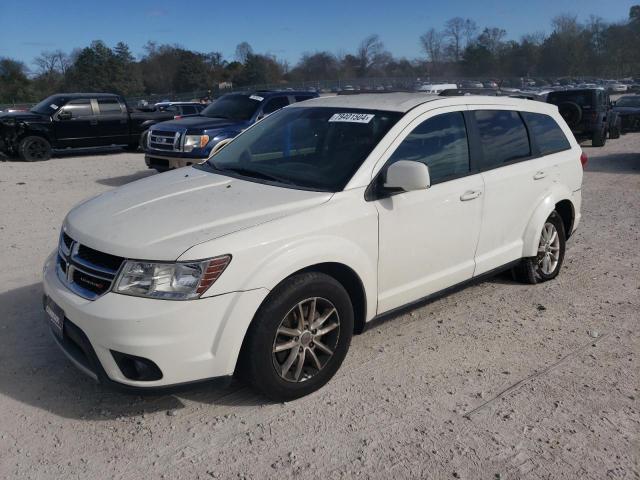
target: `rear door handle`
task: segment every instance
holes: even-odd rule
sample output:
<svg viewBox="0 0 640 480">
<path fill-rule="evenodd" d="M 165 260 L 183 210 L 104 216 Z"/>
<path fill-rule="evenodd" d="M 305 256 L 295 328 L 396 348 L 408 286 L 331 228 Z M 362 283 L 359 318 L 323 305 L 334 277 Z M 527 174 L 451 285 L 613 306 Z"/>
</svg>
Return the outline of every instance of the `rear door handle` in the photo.
<svg viewBox="0 0 640 480">
<path fill-rule="evenodd" d="M 533 179 L 536 180 L 542 179 L 546 177 L 547 175 L 545 171 L 539 171 L 534 175 Z"/>
<path fill-rule="evenodd" d="M 461 195 L 460 198 L 461 201 L 467 201 L 475 199 L 479 197 L 482 193 L 482 191 L 478 190 L 470 190 Z"/>
</svg>

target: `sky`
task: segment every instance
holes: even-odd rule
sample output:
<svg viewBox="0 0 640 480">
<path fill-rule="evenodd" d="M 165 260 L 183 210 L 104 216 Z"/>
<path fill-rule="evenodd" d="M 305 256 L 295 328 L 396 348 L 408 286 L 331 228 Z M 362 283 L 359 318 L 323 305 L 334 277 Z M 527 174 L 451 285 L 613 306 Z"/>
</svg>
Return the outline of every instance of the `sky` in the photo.
<svg viewBox="0 0 640 480">
<path fill-rule="evenodd" d="M 355 50 L 362 39 L 374 33 L 380 36 L 387 50 L 399 57 L 415 58 L 421 56 L 419 36 L 432 27 L 441 29 L 447 19 L 457 16 L 474 19 L 480 28 L 487 26 L 505 28 L 509 39 L 519 39 L 522 34 L 537 32 L 550 32 L 550 20 L 558 14 L 567 13 L 577 14 L 579 20 L 585 21 L 593 14 L 611 22 L 627 19 L 629 8 L 640 0 L 350 0 L 295 1 L 283 0 L 204 1 L 200 0 L 102 0 L 0 0 L 0 56 L 17 59 L 32 67 L 32 61 L 41 51 L 60 49 L 67 52 L 99 39 L 111 47 L 120 41 L 127 42 L 135 56 L 141 56 L 146 41 L 175 44 L 200 52 L 221 51 L 227 60 L 234 60 L 235 46 L 242 41 L 249 42 L 256 53 L 269 53 L 294 64 L 303 53 L 324 50 L 334 53 L 347 53 Z"/>
</svg>

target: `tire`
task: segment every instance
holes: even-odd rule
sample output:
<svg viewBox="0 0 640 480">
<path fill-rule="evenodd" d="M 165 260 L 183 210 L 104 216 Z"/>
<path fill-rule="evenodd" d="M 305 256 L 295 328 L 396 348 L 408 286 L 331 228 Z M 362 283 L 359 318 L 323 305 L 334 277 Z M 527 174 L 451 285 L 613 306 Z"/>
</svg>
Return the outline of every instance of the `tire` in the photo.
<svg viewBox="0 0 640 480">
<path fill-rule="evenodd" d="M 560 114 L 566 122 L 569 127 L 572 128 L 576 127 L 582 119 L 583 113 L 582 109 L 578 103 L 567 101 L 566 102 L 562 102 L 558 105 L 558 109 Z"/>
<path fill-rule="evenodd" d="M 353 332 L 354 319 L 351 300 L 343 286 L 334 278 L 319 272 L 309 272 L 294 275 L 285 280 L 272 291 L 259 309 L 247 333 L 240 355 L 237 371 L 239 377 L 254 388 L 273 400 L 286 401 L 307 395 L 317 390 L 327 383 L 337 371 L 347 354 Z M 313 317 L 315 322 L 327 317 L 313 329 L 313 322 L 308 322 L 311 309 L 316 313 Z M 303 326 L 300 325 L 300 311 L 302 311 Z M 331 353 L 325 352 L 326 347 Z"/>
<path fill-rule="evenodd" d="M 553 279 L 559 274 L 564 259 L 566 243 L 566 236 L 562 220 L 555 210 L 547 219 L 541 233 L 538 250 L 538 255 L 534 257 L 523 258 L 519 265 L 513 268 L 512 272 L 514 279 L 522 283 L 533 284 L 544 282 Z M 554 268 L 544 268 L 544 257 L 550 254 L 549 258 L 553 260 L 553 253 L 555 247 L 555 266 L 552 262 L 546 265 Z M 550 225 L 557 235 L 557 243 L 554 237 L 547 247 L 547 244 L 549 227 Z"/>
<path fill-rule="evenodd" d="M 19 142 L 18 149 L 19 157 L 23 160 L 28 162 L 49 160 L 51 157 L 52 149 L 50 143 L 45 138 L 38 136 L 29 136 L 24 138 Z"/>
<path fill-rule="evenodd" d="M 149 132 L 149 130 L 145 130 L 140 136 L 139 142 L 138 147 L 139 145 L 139 149 L 144 151 L 145 149 L 147 138 L 147 136 Z"/>
<path fill-rule="evenodd" d="M 605 145 L 606 141 L 606 129 L 603 127 L 601 131 L 594 132 L 592 139 L 592 146 L 595 147 L 602 147 Z"/>
<path fill-rule="evenodd" d="M 609 139 L 616 139 L 620 138 L 621 134 L 620 128 L 619 124 L 615 125 L 609 129 Z"/>
</svg>

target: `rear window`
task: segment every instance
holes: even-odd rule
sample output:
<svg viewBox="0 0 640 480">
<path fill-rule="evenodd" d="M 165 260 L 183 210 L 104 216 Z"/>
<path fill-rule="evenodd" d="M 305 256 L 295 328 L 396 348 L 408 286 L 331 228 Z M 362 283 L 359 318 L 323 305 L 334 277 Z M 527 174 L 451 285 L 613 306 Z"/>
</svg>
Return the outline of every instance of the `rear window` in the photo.
<svg viewBox="0 0 640 480">
<path fill-rule="evenodd" d="M 521 112 L 535 139 L 541 155 L 545 155 L 561 151 L 571 149 L 570 144 L 564 133 L 554 119 L 548 115 L 528 112 Z"/>
<path fill-rule="evenodd" d="M 518 112 L 505 110 L 480 110 L 474 112 L 480 136 L 483 156 L 483 165 L 484 169 L 496 168 L 508 162 L 531 156 L 529 140 L 526 128 Z"/>
</svg>

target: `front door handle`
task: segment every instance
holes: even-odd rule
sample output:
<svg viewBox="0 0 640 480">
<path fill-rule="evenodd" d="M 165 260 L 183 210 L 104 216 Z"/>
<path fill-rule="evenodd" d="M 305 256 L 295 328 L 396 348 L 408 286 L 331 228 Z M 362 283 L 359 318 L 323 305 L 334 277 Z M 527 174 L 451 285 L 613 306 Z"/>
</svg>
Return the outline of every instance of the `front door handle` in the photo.
<svg viewBox="0 0 640 480">
<path fill-rule="evenodd" d="M 534 175 L 533 179 L 536 180 L 542 179 L 546 177 L 547 175 L 545 171 L 539 171 Z"/>
<path fill-rule="evenodd" d="M 461 201 L 467 201 L 475 199 L 479 197 L 482 193 L 482 191 L 478 190 L 470 190 L 461 195 L 460 198 Z"/>
</svg>

